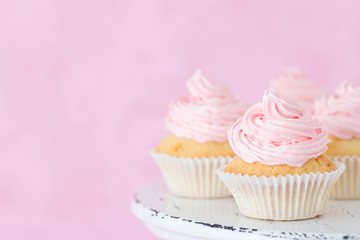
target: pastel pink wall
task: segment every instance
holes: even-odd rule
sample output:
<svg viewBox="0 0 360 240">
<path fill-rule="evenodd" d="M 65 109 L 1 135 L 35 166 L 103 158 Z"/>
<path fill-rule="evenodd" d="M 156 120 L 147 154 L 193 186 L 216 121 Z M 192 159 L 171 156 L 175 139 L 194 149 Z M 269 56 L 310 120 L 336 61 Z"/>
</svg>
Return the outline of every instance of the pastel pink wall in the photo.
<svg viewBox="0 0 360 240">
<path fill-rule="evenodd" d="M 173 98 L 186 93 L 185 82 L 196 68 L 201 68 L 210 80 L 229 84 L 240 99 L 252 101 L 260 98 L 274 72 L 287 65 L 301 66 L 322 86 L 330 90 L 345 78 L 360 84 L 360 1 L 303 0 L 283 1 L 216 1 L 212 0 L 180 1 L 133 1 L 99 0 L 90 1 L 40 0 L 32 1 L 0 1 L 0 217 L 0 239 L 131 239 L 155 239 L 131 213 L 129 206 L 131 195 L 137 188 L 161 175 L 147 153 L 165 134 L 163 119 L 167 112 L 167 105 Z"/>
</svg>

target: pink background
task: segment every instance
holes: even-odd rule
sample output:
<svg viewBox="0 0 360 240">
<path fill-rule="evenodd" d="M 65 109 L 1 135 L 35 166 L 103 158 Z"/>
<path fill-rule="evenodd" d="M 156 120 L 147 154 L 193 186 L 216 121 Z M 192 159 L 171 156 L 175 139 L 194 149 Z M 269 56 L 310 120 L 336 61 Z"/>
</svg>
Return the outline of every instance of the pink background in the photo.
<svg viewBox="0 0 360 240">
<path fill-rule="evenodd" d="M 240 99 L 253 101 L 260 98 L 272 75 L 283 66 L 294 65 L 302 67 L 323 87 L 331 89 L 345 79 L 360 84 L 360 1 L 299 1 L 215 1 L 211 0 L 195 1 L 113 1 L 109 0 L 95 1 L 4 0 L 0 4 L 0 234 L 0 239 L 131 239 L 155 239 L 131 213 L 129 205 L 132 192 L 147 182 L 161 176 L 147 152 L 167 134 L 162 123 L 167 111 L 167 105 L 173 98 L 186 93 L 185 82 L 196 68 L 201 68 L 211 81 L 228 83 Z"/>
</svg>

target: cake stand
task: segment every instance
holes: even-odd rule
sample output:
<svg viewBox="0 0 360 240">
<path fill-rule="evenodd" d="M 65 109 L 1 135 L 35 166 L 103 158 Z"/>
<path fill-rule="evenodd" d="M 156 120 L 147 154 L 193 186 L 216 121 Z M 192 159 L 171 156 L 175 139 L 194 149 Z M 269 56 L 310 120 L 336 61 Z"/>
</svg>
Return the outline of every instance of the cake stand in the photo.
<svg viewBox="0 0 360 240">
<path fill-rule="evenodd" d="M 245 217 L 240 214 L 235 202 L 232 198 L 228 198 L 208 200 L 196 200 L 177 197 L 171 195 L 163 181 L 155 181 L 142 188 L 137 191 L 132 200 L 132 209 L 134 214 L 145 223 L 146 227 L 154 234 L 162 239 L 171 240 L 210 240 L 268 239 L 360 239 L 360 201 L 341 201 L 329 200 L 325 214 L 312 219 L 297 221 L 269 221 L 253 219 Z"/>
</svg>

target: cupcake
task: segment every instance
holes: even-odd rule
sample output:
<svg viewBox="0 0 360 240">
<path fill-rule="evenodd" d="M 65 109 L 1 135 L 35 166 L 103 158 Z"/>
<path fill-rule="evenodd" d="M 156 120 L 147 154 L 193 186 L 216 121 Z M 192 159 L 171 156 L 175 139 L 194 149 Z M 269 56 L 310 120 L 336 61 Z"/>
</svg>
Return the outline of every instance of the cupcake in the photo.
<svg viewBox="0 0 360 240">
<path fill-rule="evenodd" d="M 346 170 L 335 186 L 333 191 L 331 197 L 339 199 L 360 199 L 360 87 L 356 87 L 347 82 L 345 82 L 337 89 L 335 94 L 329 94 L 324 96 L 316 102 L 315 115 L 328 131 L 329 133 L 329 137 L 332 141 L 328 146 L 327 154 L 331 159 L 342 162 L 346 165 Z"/>
<path fill-rule="evenodd" d="M 274 89 L 280 97 L 299 106 L 305 113 L 313 113 L 314 106 L 316 98 L 320 97 L 325 91 L 315 84 L 304 72 L 297 68 L 285 68 L 276 75 L 272 82 L 272 89 Z"/>
<path fill-rule="evenodd" d="M 237 156 L 230 164 L 217 170 L 217 173 L 232 193 L 241 213 L 246 216 L 259 219 L 282 220 L 294 220 L 311 218 L 323 213 L 331 190 L 345 168 L 342 163 L 335 163 L 325 154 L 329 141 L 327 131 L 321 127 L 319 122 L 307 114 L 303 114 L 300 108 L 280 98 L 272 89 L 265 91 L 262 103 L 255 104 L 247 110 L 243 117 L 237 120 L 228 132 L 229 143 Z"/>
<path fill-rule="evenodd" d="M 215 173 L 216 169 L 229 163 L 235 155 L 230 146 L 227 139 L 227 131 L 232 124 L 238 118 L 244 113 L 248 106 L 247 104 L 239 102 L 232 94 L 229 88 L 223 85 L 210 83 L 202 74 L 199 70 L 190 79 L 187 84 L 190 96 L 186 97 L 181 97 L 172 102 L 169 107 L 169 113 L 165 121 L 166 127 L 171 134 L 162 140 L 155 150 L 151 151 L 151 155 L 155 160 L 161 170 L 169 189 L 172 194 L 183 197 L 194 198 L 212 198 L 229 197 L 231 195 L 227 189 Z"/>
</svg>

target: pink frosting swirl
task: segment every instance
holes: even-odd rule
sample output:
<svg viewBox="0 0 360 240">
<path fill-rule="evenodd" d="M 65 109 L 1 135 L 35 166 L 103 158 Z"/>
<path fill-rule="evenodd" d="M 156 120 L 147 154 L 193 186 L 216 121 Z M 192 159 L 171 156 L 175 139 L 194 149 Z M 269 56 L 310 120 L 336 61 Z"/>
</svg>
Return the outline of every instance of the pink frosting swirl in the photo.
<svg viewBox="0 0 360 240">
<path fill-rule="evenodd" d="M 303 113 L 299 107 L 279 98 L 274 91 L 270 89 L 265 91 L 262 103 L 256 104 L 249 108 L 241 119 L 238 119 L 228 132 L 229 143 L 236 154 L 248 163 L 259 162 L 268 165 L 281 165 L 286 164 L 291 166 L 300 167 L 309 160 L 317 157 L 327 150 L 327 145 L 330 141 L 327 136 L 327 132 L 322 128 L 317 120 L 311 118 L 311 116 Z"/>
<path fill-rule="evenodd" d="M 277 92 L 280 97 L 286 100 L 296 104 L 301 107 L 304 112 L 308 113 L 312 113 L 314 108 L 315 99 L 323 94 L 324 90 L 320 88 L 312 81 L 308 77 L 304 72 L 297 68 L 285 68 L 283 71 L 279 72 L 277 76 L 273 79 L 272 88 Z"/>
<path fill-rule="evenodd" d="M 331 94 L 325 95 L 321 98 L 316 101 L 315 114 L 314 116 L 322 123 L 329 132 L 331 134 L 343 139 L 360 138 L 360 87 L 356 87 L 348 82 L 343 82 L 337 90 L 335 94 Z"/>
<path fill-rule="evenodd" d="M 207 142 L 212 141 L 223 142 L 227 142 L 227 131 L 230 127 L 246 110 L 249 106 L 248 104 L 239 102 L 232 94 L 229 88 L 223 85 L 215 84 L 211 83 L 204 77 L 200 71 L 197 71 L 190 79 L 187 84 L 188 89 L 191 95 L 190 97 L 181 97 L 170 104 L 169 109 L 169 113 L 165 121 L 167 129 L 175 135 L 179 137 L 183 137 L 193 139 L 199 142 Z"/>
</svg>

